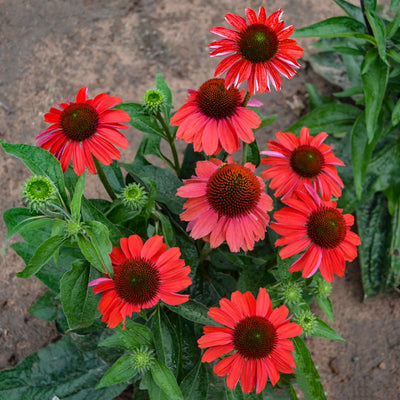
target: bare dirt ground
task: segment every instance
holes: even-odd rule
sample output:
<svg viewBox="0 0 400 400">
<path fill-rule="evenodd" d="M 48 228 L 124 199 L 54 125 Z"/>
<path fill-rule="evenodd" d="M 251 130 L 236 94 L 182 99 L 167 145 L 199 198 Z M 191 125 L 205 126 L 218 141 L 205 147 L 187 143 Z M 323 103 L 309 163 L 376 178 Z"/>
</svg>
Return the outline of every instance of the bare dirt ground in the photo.
<svg viewBox="0 0 400 400">
<path fill-rule="evenodd" d="M 208 32 L 213 25 L 225 26 L 224 15 L 228 12 L 244 15 L 245 6 L 258 9 L 260 2 L 236 0 L 157 0 L 0 0 L 0 139 L 8 142 L 34 144 L 36 135 L 46 128 L 43 117 L 50 107 L 68 97 L 73 99 L 80 87 L 88 85 L 90 98 L 103 91 L 127 101 L 140 101 L 145 90 L 155 85 L 155 73 L 160 72 L 172 89 L 175 107 L 182 105 L 188 88 L 196 89 L 206 80 L 212 77 L 217 61 L 209 58 L 207 45 L 216 37 Z M 400 398 L 400 299 L 382 296 L 363 302 L 359 268 L 354 264 L 348 266 L 345 278 L 335 280 L 332 297 L 336 320 L 334 327 L 347 341 L 342 343 L 312 338 L 307 341 L 322 378 L 329 400 L 395 400 Z M 13 367 L 26 356 L 46 345 L 57 334 L 53 326 L 30 315 L 27 310 L 43 293 L 45 287 L 35 278 L 23 280 L 16 277 L 15 273 L 23 269 L 22 261 L 11 250 L 0 260 L 0 369 Z M 257 97 L 264 102 L 263 114 L 278 114 L 278 121 L 258 134 L 258 140 L 261 145 L 278 130 L 284 130 L 307 111 L 305 83 L 310 82 L 326 94 L 332 91 L 331 87 L 315 74 L 303 60 L 303 67 L 292 81 L 285 81 L 281 92 Z M 308 0 L 272 0 L 263 3 L 269 14 L 279 8 L 285 9 L 284 21 L 299 28 L 343 12 L 332 1 Z M 27 169 L 18 161 L 0 150 L 0 214 L 11 207 L 20 206 L 20 186 L 29 175 Z M 131 160 L 139 142 L 139 134 L 132 128 L 127 135 L 132 145 L 123 155 L 123 161 Z M 93 197 L 99 196 L 92 179 L 87 193 Z M 300 40 L 299 44 L 308 51 L 311 40 Z M 5 227 L 0 221 L 0 244 L 5 236 Z"/>
</svg>

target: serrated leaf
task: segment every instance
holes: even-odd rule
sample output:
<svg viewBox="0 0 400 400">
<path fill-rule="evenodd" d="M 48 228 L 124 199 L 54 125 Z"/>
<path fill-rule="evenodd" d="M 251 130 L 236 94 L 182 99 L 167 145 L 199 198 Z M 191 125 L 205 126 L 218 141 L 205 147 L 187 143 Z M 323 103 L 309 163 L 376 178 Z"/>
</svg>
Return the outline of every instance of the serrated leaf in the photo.
<svg viewBox="0 0 400 400">
<path fill-rule="evenodd" d="M 147 327 L 141 324 L 135 322 L 129 319 L 126 319 L 125 324 L 125 330 L 120 326 L 116 328 L 116 332 L 119 339 L 126 349 L 132 351 L 140 347 L 140 346 L 153 347 L 153 335 L 151 330 Z"/>
<path fill-rule="evenodd" d="M 74 329 L 87 327 L 93 324 L 97 313 L 98 298 L 93 294 L 91 289 L 88 285 L 91 280 L 90 275 L 90 263 L 80 260 L 73 263 L 71 270 L 65 273 L 60 282 L 60 289 L 61 301 L 70 329 Z"/>
<path fill-rule="evenodd" d="M 376 129 L 378 122 L 379 114 L 380 114 L 388 80 L 388 75 L 389 71 L 388 67 L 378 56 L 376 49 L 370 49 L 368 52 L 363 63 L 361 71 L 361 78 L 363 83 L 365 98 L 365 110 L 367 134 L 369 142 L 372 142 L 375 136 L 379 134 Z"/>
<path fill-rule="evenodd" d="M 86 170 L 79 178 L 75 187 L 75 189 L 71 203 L 71 211 L 72 217 L 74 221 L 79 222 L 80 220 L 81 201 L 83 193 L 83 191 L 85 187 L 85 182 Z"/>
<path fill-rule="evenodd" d="M 317 318 L 315 328 L 312 334 L 311 335 L 313 336 L 326 338 L 331 340 L 344 341 L 344 340 L 336 331 L 323 321 Z"/>
<path fill-rule="evenodd" d="M 208 375 L 203 363 L 199 362 L 195 368 L 184 378 L 180 386 L 183 396 L 184 400 L 203 400 L 207 398 L 208 386 Z"/>
<path fill-rule="evenodd" d="M 66 240 L 66 238 L 62 235 L 59 235 L 51 237 L 41 244 L 37 249 L 24 270 L 15 274 L 21 278 L 28 278 L 33 275 L 37 273 L 43 266 L 45 264 L 50 260 L 53 255 Z"/>
<path fill-rule="evenodd" d="M 95 390 L 94 385 L 107 370 L 107 365 L 97 355 L 94 351 L 95 346 L 82 348 L 69 336 L 64 336 L 62 339 L 27 357 L 13 369 L 0 371 L 0 398 L 10 400 L 52 399 L 55 395 L 61 399 L 82 400 L 112 400 L 122 392 L 127 385 L 121 384 L 106 388 Z"/>
<path fill-rule="evenodd" d="M 306 27 L 301 28 L 294 31 L 292 37 L 296 38 L 305 37 L 344 37 L 355 36 L 360 33 L 365 34 L 366 32 L 365 25 L 358 21 L 352 18 L 345 16 L 340 17 L 333 17 Z"/>
<path fill-rule="evenodd" d="M 120 357 L 111 367 L 102 378 L 98 384 L 97 383 L 96 389 L 117 384 L 126 382 L 133 378 L 138 372 L 133 362 L 131 354 L 127 354 Z"/>
<path fill-rule="evenodd" d="M 160 361 L 156 359 L 154 364 L 151 369 L 151 374 L 155 382 L 170 399 L 171 400 L 183 400 L 183 396 L 181 391 L 178 385 L 175 377 L 165 364 Z"/>
<path fill-rule="evenodd" d="M 6 153 L 13 155 L 21 160 L 30 169 L 33 174 L 37 175 L 46 176 L 52 180 L 59 192 L 65 204 L 70 204 L 65 189 L 64 177 L 59 160 L 52 154 L 48 151 L 40 147 L 24 144 L 14 144 L 6 143 L 0 140 L 0 144 Z"/>
<path fill-rule="evenodd" d="M 306 400 L 327 400 L 324 391 L 323 387 L 320 381 L 321 380 L 309 351 L 301 338 L 296 337 L 291 339 L 295 347 L 294 356 L 296 367 L 295 372 L 298 385 L 305 395 Z"/>
<path fill-rule="evenodd" d="M 254 130 L 255 132 L 267 126 L 268 126 L 277 120 L 277 115 L 269 115 L 271 116 L 262 117 L 261 120 L 261 124 L 255 129 Z"/>
<path fill-rule="evenodd" d="M 296 133 L 300 132 L 301 128 L 305 126 L 310 129 L 310 134 L 314 135 L 323 131 L 335 135 L 342 135 L 351 129 L 355 121 L 361 112 L 358 108 L 347 104 L 333 103 L 317 108 L 298 121 L 286 130 L 286 132 L 291 132 Z"/>
<path fill-rule="evenodd" d="M 172 372 L 176 374 L 179 362 L 179 356 L 180 350 L 176 334 L 168 318 L 165 314 L 161 307 L 157 307 L 157 311 L 153 317 L 151 326 L 155 347 L 158 357 Z"/>
</svg>

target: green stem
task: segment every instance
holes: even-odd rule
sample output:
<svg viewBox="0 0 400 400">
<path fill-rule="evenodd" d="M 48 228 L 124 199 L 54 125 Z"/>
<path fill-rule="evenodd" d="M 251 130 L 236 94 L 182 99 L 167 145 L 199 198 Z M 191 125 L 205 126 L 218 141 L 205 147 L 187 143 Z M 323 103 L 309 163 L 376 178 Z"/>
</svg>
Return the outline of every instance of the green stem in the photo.
<svg viewBox="0 0 400 400">
<path fill-rule="evenodd" d="M 247 150 L 248 144 L 244 142 L 243 141 L 242 157 L 242 165 L 244 165 L 247 161 Z"/>
<path fill-rule="evenodd" d="M 118 198 L 117 197 L 109 183 L 101 164 L 97 159 L 96 157 L 93 157 L 95 166 L 100 180 L 102 183 L 108 194 L 112 200 L 116 200 Z"/>
<path fill-rule="evenodd" d="M 171 133 L 169 128 L 166 124 L 160 112 L 156 116 L 157 119 L 160 123 L 165 133 L 166 139 L 170 146 L 173 157 L 173 168 L 175 171 L 177 175 L 179 175 L 180 169 L 180 165 L 174 139 L 175 139 L 174 135 Z"/>
<path fill-rule="evenodd" d="M 242 105 L 242 107 L 246 107 L 251 96 L 249 91 L 247 91 L 243 102 Z"/>
</svg>

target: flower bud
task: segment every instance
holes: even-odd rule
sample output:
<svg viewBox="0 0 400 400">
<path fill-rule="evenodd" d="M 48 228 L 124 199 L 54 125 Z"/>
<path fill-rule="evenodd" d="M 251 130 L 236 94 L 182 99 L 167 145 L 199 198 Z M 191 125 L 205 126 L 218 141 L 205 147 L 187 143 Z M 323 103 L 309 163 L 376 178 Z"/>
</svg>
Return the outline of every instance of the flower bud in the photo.
<svg viewBox="0 0 400 400">
<path fill-rule="evenodd" d="M 134 350 L 131 356 L 132 358 L 132 362 L 134 366 L 140 373 L 144 373 L 145 372 L 151 368 L 155 360 L 154 353 L 154 351 L 144 346 L 142 346 L 138 349 Z"/>
<path fill-rule="evenodd" d="M 282 285 L 281 289 L 282 293 L 282 297 L 285 303 L 294 304 L 298 304 L 303 301 L 302 300 L 302 290 L 300 286 L 295 282 L 287 282 Z"/>
<path fill-rule="evenodd" d="M 136 211 L 140 211 L 146 204 L 148 200 L 148 196 L 143 186 L 137 183 L 131 183 L 124 188 L 121 194 L 121 198 L 124 205 L 132 210 Z"/>
<path fill-rule="evenodd" d="M 316 316 L 308 309 L 306 310 L 302 310 L 296 315 L 295 320 L 303 329 L 303 332 L 305 336 L 311 335 L 315 330 L 317 322 Z"/>
<path fill-rule="evenodd" d="M 144 96 L 144 107 L 147 113 L 151 115 L 155 115 L 159 113 L 166 104 L 167 103 L 165 94 L 160 90 L 155 88 L 154 88 L 147 90 Z"/>
<path fill-rule="evenodd" d="M 37 211 L 41 208 L 42 209 L 46 209 L 49 204 L 56 201 L 56 189 L 52 181 L 48 177 L 44 176 L 32 176 L 24 183 L 21 194 L 23 202 L 28 206 L 31 211 Z"/>
<path fill-rule="evenodd" d="M 316 286 L 314 290 L 316 296 L 325 297 L 329 297 L 331 293 L 332 289 L 332 285 L 324 279 L 319 278 L 319 279 L 316 280 Z"/>
</svg>

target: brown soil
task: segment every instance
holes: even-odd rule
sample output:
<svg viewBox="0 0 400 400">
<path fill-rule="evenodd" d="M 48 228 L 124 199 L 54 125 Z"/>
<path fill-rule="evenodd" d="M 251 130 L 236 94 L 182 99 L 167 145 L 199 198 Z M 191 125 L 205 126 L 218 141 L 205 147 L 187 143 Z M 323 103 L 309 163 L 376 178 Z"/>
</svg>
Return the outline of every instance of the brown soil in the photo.
<svg viewBox="0 0 400 400">
<path fill-rule="evenodd" d="M 227 11 L 243 15 L 245 7 L 258 8 L 259 3 L 239 0 L 187 0 L 183 1 L 167 0 L 43 0 L 39 1 L 19 0 L 0 0 L 0 138 L 6 142 L 34 144 L 36 135 L 46 128 L 43 117 L 50 107 L 68 97 L 73 98 L 80 87 L 88 85 L 90 97 L 102 92 L 121 97 L 125 101 L 140 101 L 145 90 L 155 85 L 155 73 L 160 72 L 172 89 L 175 106 L 179 107 L 183 103 L 188 88 L 197 89 L 201 83 L 210 78 L 218 61 L 209 58 L 207 44 L 216 38 L 209 31 L 210 27 L 218 25 L 226 26 L 223 18 Z M 346 277 L 335 281 L 332 297 L 336 319 L 334 328 L 346 339 L 344 343 L 312 338 L 307 341 L 322 378 L 329 400 L 365 399 L 376 400 L 395 400 L 400 398 L 399 374 L 400 356 L 400 303 L 398 299 L 382 296 L 363 302 L 359 268 L 354 264 L 347 267 Z M 44 286 L 35 278 L 23 280 L 16 277 L 15 273 L 23 269 L 23 262 L 9 249 L 6 256 L 0 260 L 0 369 L 13 367 L 26 356 L 46 345 L 57 333 L 52 325 L 31 316 L 27 309 L 43 294 Z M 326 94 L 333 90 L 303 62 L 303 68 L 292 81 L 285 81 L 281 92 L 257 97 L 264 102 L 263 114 L 278 114 L 278 121 L 258 134 L 260 146 L 278 130 L 284 130 L 307 110 L 305 83 L 310 82 Z M 284 22 L 302 27 L 342 12 L 332 1 L 308 0 L 269 0 L 267 13 L 280 8 L 285 9 Z M 22 163 L 0 150 L 0 214 L 11 207 L 20 206 L 19 192 L 22 184 L 29 175 Z M 139 134 L 133 128 L 127 133 L 132 146 L 123 154 L 123 161 L 131 160 L 139 142 Z M 88 194 L 94 197 L 99 195 L 95 186 L 95 179 L 90 179 Z M 299 40 L 300 45 L 308 49 L 311 40 Z M 0 244 L 5 236 L 5 228 L 1 222 Z"/>
</svg>

